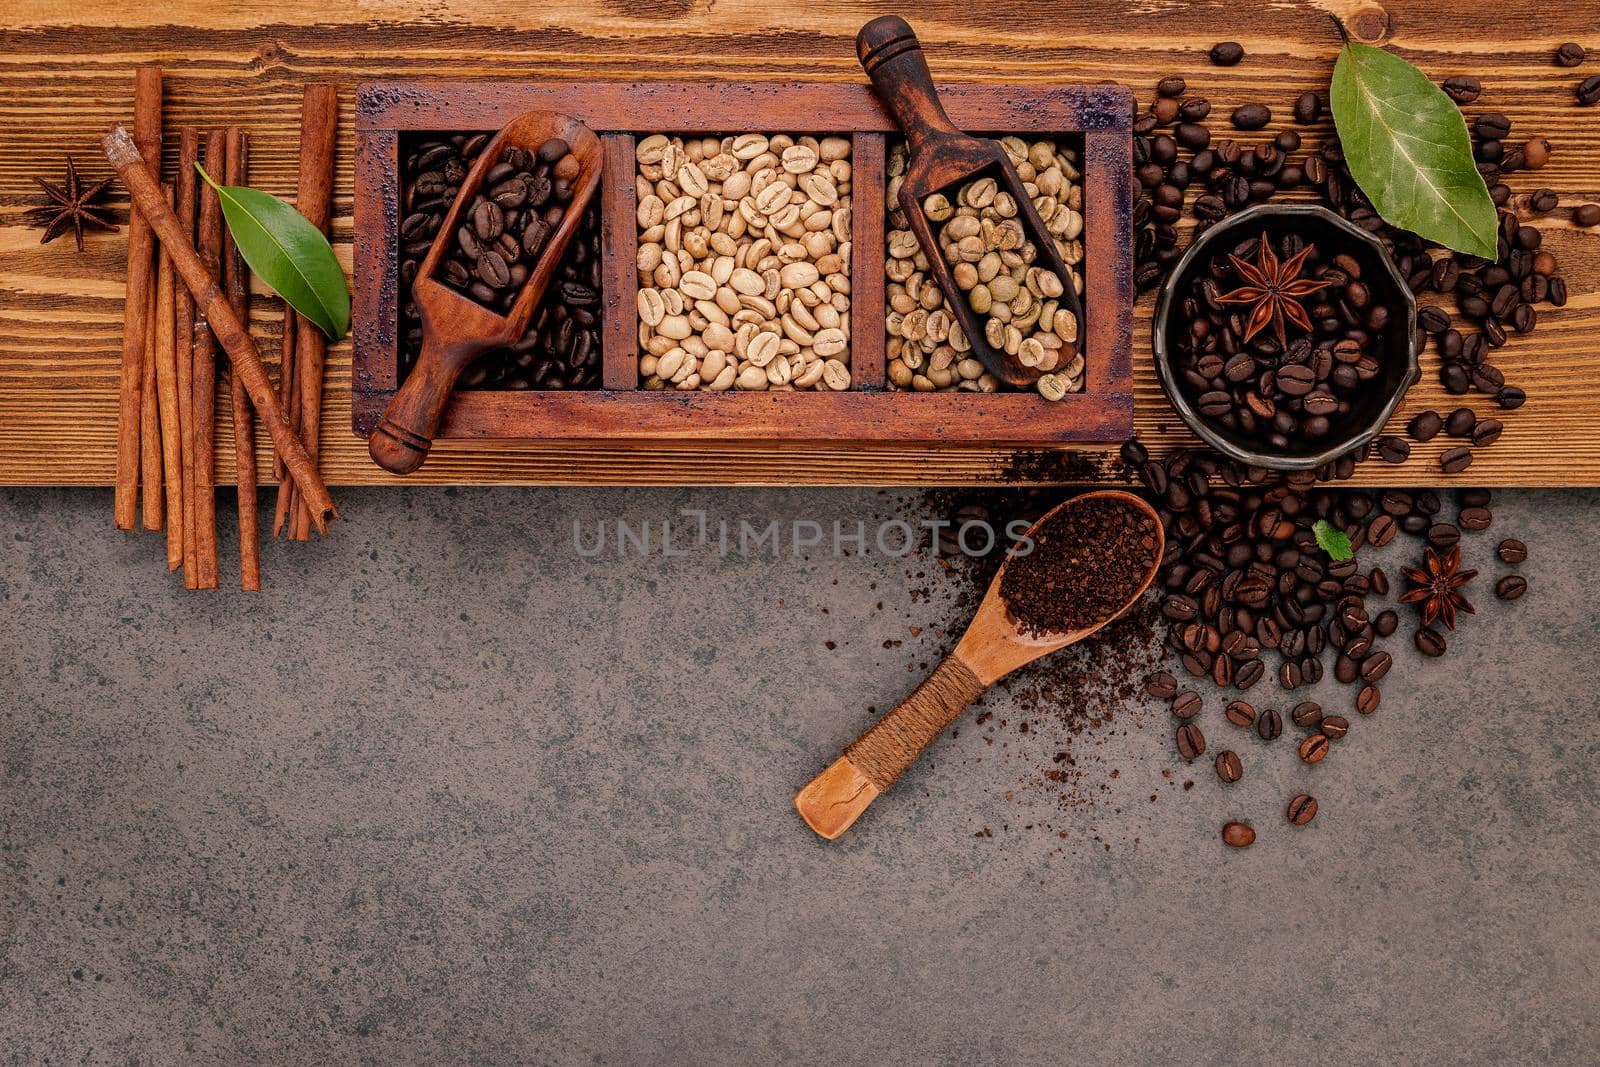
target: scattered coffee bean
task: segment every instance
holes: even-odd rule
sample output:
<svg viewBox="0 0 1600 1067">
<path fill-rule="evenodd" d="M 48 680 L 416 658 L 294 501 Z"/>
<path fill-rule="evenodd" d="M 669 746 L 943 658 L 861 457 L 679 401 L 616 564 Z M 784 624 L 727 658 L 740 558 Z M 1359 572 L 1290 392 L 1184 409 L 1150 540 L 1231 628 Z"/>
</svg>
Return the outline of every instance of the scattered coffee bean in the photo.
<svg viewBox="0 0 1600 1067">
<path fill-rule="evenodd" d="M 1600 74 L 1584 79 L 1576 88 L 1577 105 L 1588 107 L 1600 102 Z"/>
<path fill-rule="evenodd" d="M 1229 722 L 1240 727 L 1248 727 L 1254 724 L 1256 717 L 1255 707 L 1243 700 L 1233 700 L 1226 706 L 1225 715 Z"/>
<path fill-rule="evenodd" d="M 1256 722 L 1258 735 L 1262 740 L 1269 741 L 1275 740 L 1281 735 L 1283 727 L 1281 714 L 1275 709 L 1265 709 L 1260 714 Z"/>
<path fill-rule="evenodd" d="M 1481 80 L 1473 76 L 1453 76 L 1445 80 L 1442 84 L 1443 91 L 1457 104 L 1469 104 L 1475 102 L 1482 92 Z"/>
<path fill-rule="evenodd" d="M 1317 812 L 1317 801 L 1310 794 L 1299 794 L 1289 801 L 1286 811 L 1287 817 L 1293 825 L 1304 826 L 1313 820 Z"/>
<path fill-rule="evenodd" d="M 1272 114 L 1270 110 L 1265 104 L 1253 103 L 1240 106 L 1233 111 L 1231 118 L 1232 124 L 1238 129 L 1248 131 L 1258 130 L 1263 128 L 1271 122 Z"/>
<path fill-rule="evenodd" d="M 1240 849 L 1248 847 L 1255 841 L 1255 832 L 1248 824 L 1235 821 L 1226 823 L 1222 830 L 1222 840 L 1230 847 Z"/>
<path fill-rule="evenodd" d="M 1378 687 L 1371 685 L 1365 685 L 1358 691 L 1355 703 L 1356 709 L 1360 714 L 1369 715 L 1377 710 L 1381 701 L 1381 692 Z"/>
<path fill-rule="evenodd" d="M 1497 555 L 1504 562 L 1511 564 L 1519 564 L 1525 561 L 1527 557 L 1527 547 L 1521 540 L 1509 538 L 1502 541 L 1497 548 Z"/>
<path fill-rule="evenodd" d="M 1303 763 L 1314 764 L 1319 762 L 1326 757 L 1330 746 L 1328 738 L 1323 733 L 1314 733 L 1301 740 L 1296 752 Z"/>
<path fill-rule="evenodd" d="M 1411 445 L 1402 438 L 1390 435 L 1379 437 L 1376 444 L 1379 457 L 1387 463 L 1398 464 L 1405 462 L 1411 454 Z"/>
<path fill-rule="evenodd" d="M 1153 673 L 1145 678 L 1144 683 L 1145 690 L 1148 695 L 1157 699 L 1172 699 L 1177 693 L 1177 683 L 1174 677 L 1169 673 L 1163 671 Z"/>
<path fill-rule="evenodd" d="M 1238 782 L 1243 776 L 1243 768 L 1242 761 L 1236 753 L 1230 750 L 1226 750 L 1218 754 L 1215 761 L 1215 770 L 1220 780 L 1226 783 Z"/>
<path fill-rule="evenodd" d="M 1172 715 L 1179 719 L 1186 720 L 1191 719 L 1202 710 L 1203 701 L 1198 694 L 1191 690 L 1183 690 L 1174 697 L 1170 706 Z"/>
<path fill-rule="evenodd" d="M 1218 43 L 1212 46 L 1209 52 L 1210 61 L 1215 65 L 1225 67 L 1237 65 L 1245 56 L 1245 50 L 1241 44 L 1232 41 Z"/>
<path fill-rule="evenodd" d="M 1337 741 L 1342 739 L 1348 734 L 1349 726 L 1348 720 L 1341 716 L 1334 715 L 1322 718 L 1318 727 L 1321 733 L 1331 741 Z"/>
<path fill-rule="evenodd" d="M 1444 421 L 1436 411 L 1429 409 L 1418 414 L 1409 421 L 1407 428 L 1408 434 L 1415 440 L 1419 442 L 1425 442 L 1430 440 L 1438 434 L 1444 426 Z"/>
<path fill-rule="evenodd" d="M 1445 637 L 1437 631 L 1431 628 L 1424 627 L 1417 630 L 1414 636 L 1415 647 L 1425 656 L 1432 657 L 1442 656 L 1447 650 L 1447 643 Z"/>
<path fill-rule="evenodd" d="M 1361 662 L 1360 676 L 1367 682 L 1376 682 L 1382 679 L 1388 672 L 1392 664 L 1392 658 L 1388 652 L 1378 651 L 1373 653 Z"/>
<path fill-rule="evenodd" d="M 1500 600 L 1509 601 L 1518 599 L 1524 595 L 1528 586 L 1526 579 L 1519 575 L 1507 575 L 1498 581 L 1495 588 L 1495 594 Z"/>
<path fill-rule="evenodd" d="M 1473 457 L 1471 448 L 1464 446 L 1458 446 L 1447 450 L 1440 455 L 1439 460 L 1440 469 L 1447 474 L 1455 474 L 1463 471 L 1470 467 Z"/>
<path fill-rule="evenodd" d="M 1575 42 L 1567 42 L 1562 44 L 1555 50 L 1554 59 L 1556 65 L 1569 68 L 1581 65 L 1586 57 L 1586 50 L 1582 45 Z"/>
<path fill-rule="evenodd" d="M 1302 125 L 1313 125 L 1319 120 L 1322 110 L 1321 98 L 1317 93 L 1308 91 L 1297 97 L 1293 109 L 1295 121 Z"/>
<path fill-rule="evenodd" d="M 1314 729 L 1322 719 L 1322 709 L 1320 704 L 1314 701 L 1304 701 L 1294 707 L 1291 712 L 1291 718 L 1296 725 L 1303 728 Z"/>
<path fill-rule="evenodd" d="M 1571 218 L 1575 226 L 1587 228 L 1600 225 L 1600 204 L 1594 203 L 1587 203 L 1574 208 Z"/>
<path fill-rule="evenodd" d="M 1459 542 L 1461 535 L 1460 529 L 1454 524 L 1441 522 L 1430 525 L 1425 535 L 1428 543 L 1437 549 L 1448 549 Z"/>
<path fill-rule="evenodd" d="M 1492 513 L 1489 508 L 1478 506 L 1468 506 L 1461 509 L 1458 515 L 1458 522 L 1462 529 L 1471 532 L 1481 532 L 1489 528 L 1492 523 Z"/>
<path fill-rule="evenodd" d="M 1180 755 L 1187 761 L 1193 761 L 1205 752 L 1206 745 L 1204 736 L 1200 729 L 1192 723 L 1185 723 L 1177 728 L 1175 736 L 1176 744 Z"/>
</svg>

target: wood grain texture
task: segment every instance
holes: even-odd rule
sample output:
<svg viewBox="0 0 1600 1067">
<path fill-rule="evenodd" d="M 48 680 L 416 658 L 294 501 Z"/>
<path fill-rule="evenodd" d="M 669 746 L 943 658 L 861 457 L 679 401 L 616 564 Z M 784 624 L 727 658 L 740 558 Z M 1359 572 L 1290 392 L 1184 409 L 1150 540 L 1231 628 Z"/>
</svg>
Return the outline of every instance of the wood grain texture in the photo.
<svg viewBox="0 0 1600 1067">
<path fill-rule="evenodd" d="M 812 3 L 798 26 L 794 7 L 765 0 L 672 0 L 528 5 L 507 0 L 443 0 L 426 8 L 385 0 L 340 7 L 294 0 L 238 3 L 23 0 L 8 6 L 0 30 L 0 237 L 0 484 L 112 484 L 127 233 L 92 236 L 82 257 L 61 241 L 43 247 L 21 216 L 35 201 L 32 174 L 53 174 L 68 152 L 99 176 L 97 145 L 107 123 L 131 116 L 134 68 L 143 61 L 165 66 L 167 126 L 243 124 L 253 129 L 252 183 L 284 197 L 294 194 L 300 93 L 306 81 L 335 80 L 343 86 L 332 229 L 339 257 L 350 268 L 355 83 L 385 78 L 863 80 L 852 43 L 861 23 L 882 8 Z M 1487 86 L 1475 111 L 1500 110 L 1514 119 L 1516 134 L 1549 136 L 1555 155 L 1542 173 L 1514 175 L 1513 189 L 1552 188 L 1566 206 L 1600 199 L 1600 111 L 1573 107 L 1573 85 L 1591 68 L 1557 69 L 1549 53 L 1562 40 L 1594 41 L 1593 5 L 1461 5 L 1449 0 L 1326 0 L 1265 6 L 1175 2 L 1129 10 L 1091 0 L 1065 0 L 1041 23 L 1033 0 L 1003 0 L 983 6 L 936 0 L 918 6 L 914 23 L 941 83 L 1125 81 L 1145 100 L 1156 77 L 1177 71 L 1221 109 L 1260 99 L 1282 117 L 1299 91 L 1325 85 L 1337 48 L 1327 13 L 1338 13 L 1358 37 L 1391 45 L 1436 78 L 1470 71 Z M 1017 460 L 1010 449 L 967 445 L 884 449 L 728 445 L 636 448 L 441 441 L 414 483 L 968 483 L 1019 476 L 1072 481 L 1097 468 L 1093 462 Z M 1559 214 L 1538 222 L 1569 280 L 1572 301 L 1562 312 L 1541 308 L 1540 328 L 1502 349 L 1495 361 L 1531 398 L 1461 480 L 1493 485 L 1600 484 L 1600 353 L 1600 231 L 1577 231 Z M 330 349 L 323 395 L 322 465 L 331 484 L 390 483 L 350 431 L 350 346 Z M 1134 386 L 1137 432 L 1157 447 L 1189 441 L 1161 397 L 1148 357 L 1150 298 L 1136 306 Z M 1363 464 L 1358 484 L 1439 482 L 1436 439 L 1401 466 Z M 1424 356 L 1424 379 L 1397 417 L 1457 404 L 1437 387 L 1432 352 Z M 281 316 L 277 302 L 256 291 L 251 327 L 267 353 L 276 352 Z M 1235 69 L 1211 68 L 1203 50 L 1223 38 L 1242 41 L 1250 56 Z M 218 452 L 233 452 L 228 404 L 218 404 Z M 233 482 L 232 462 L 224 462 L 217 483 Z M 168 140 L 165 175 L 173 173 L 175 144 Z"/>
</svg>

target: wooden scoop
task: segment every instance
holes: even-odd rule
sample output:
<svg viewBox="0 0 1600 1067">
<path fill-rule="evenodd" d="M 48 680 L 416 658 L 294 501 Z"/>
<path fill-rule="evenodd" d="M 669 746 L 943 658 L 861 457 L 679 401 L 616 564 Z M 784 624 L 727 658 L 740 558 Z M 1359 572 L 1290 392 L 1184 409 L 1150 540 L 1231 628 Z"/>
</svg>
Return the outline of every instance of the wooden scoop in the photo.
<svg viewBox="0 0 1600 1067">
<path fill-rule="evenodd" d="M 982 323 L 955 283 L 921 203 L 926 196 L 946 191 L 953 202 L 962 185 L 980 176 L 993 177 L 1016 200 L 1019 220 L 1038 253 L 1037 264 L 1055 272 L 1065 286 L 1060 302 L 1078 321 L 1080 339 L 1083 335 L 1083 314 L 1079 297 L 1068 269 L 1004 149 L 995 141 L 970 136 L 956 129 L 940 104 L 920 43 L 908 23 L 898 16 L 881 16 L 866 24 L 857 35 L 857 54 L 878 95 L 904 133 L 908 143 L 908 166 L 899 195 L 900 205 L 931 266 L 932 273 L 970 344 L 974 356 L 1002 381 L 1013 386 L 1029 386 L 1041 376 L 1040 370 L 1023 366 L 1015 357 L 988 344 Z M 1063 364 L 1074 354 L 1075 344 L 1063 349 Z"/>
<path fill-rule="evenodd" d="M 396 474 L 408 474 L 421 466 L 430 449 L 455 382 L 470 363 L 486 351 L 511 345 L 521 338 L 599 183 L 603 149 L 597 135 L 575 118 L 552 112 L 530 111 L 505 126 L 479 156 L 459 192 L 417 274 L 412 290 L 425 335 L 419 359 L 386 409 L 379 424 L 369 437 L 369 452 L 379 467 Z M 534 150 L 551 138 L 563 138 L 581 165 L 567 210 L 540 255 L 508 315 L 501 314 L 437 279 L 436 273 L 485 177 L 510 146 Z"/>
<path fill-rule="evenodd" d="M 1044 515 L 1024 536 L 1031 537 L 1066 510 L 1096 499 L 1115 499 L 1142 510 L 1154 525 L 1155 539 L 1148 569 L 1126 604 L 1094 626 L 1064 634 L 1035 635 L 1024 632 L 1009 616 L 999 593 L 1005 565 L 994 578 L 969 627 L 952 652 L 916 690 L 845 749 L 845 753 L 798 793 L 794 803 L 803 820 L 819 835 L 832 841 L 848 829 L 865 810 L 973 700 L 1001 677 L 1045 655 L 1085 639 L 1139 600 L 1153 580 L 1165 545 L 1160 518 L 1149 504 L 1131 493 L 1109 490 L 1086 493 L 1065 501 Z"/>
</svg>

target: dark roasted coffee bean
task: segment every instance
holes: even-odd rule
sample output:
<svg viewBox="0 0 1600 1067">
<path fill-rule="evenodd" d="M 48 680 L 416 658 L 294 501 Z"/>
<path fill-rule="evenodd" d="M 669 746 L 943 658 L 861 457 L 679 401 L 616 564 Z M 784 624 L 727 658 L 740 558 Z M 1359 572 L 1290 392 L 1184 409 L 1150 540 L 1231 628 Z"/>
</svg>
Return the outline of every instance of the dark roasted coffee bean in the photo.
<svg viewBox="0 0 1600 1067">
<path fill-rule="evenodd" d="M 1397 532 L 1397 524 L 1394 518 L 1386 514 L 1380 514 L 1373 518 L 1367 529 L 1367 539 L 1370 544 L 1380 548 L 1392 541 Z"/>
<path fill-rule="evenodd" d="M 1511 123 L 1508 117 L 1499 113 L 1485 113 L 1477 117 L 1473 125 L 1473 131 L 1481 140 L 1502 140 L 1509 135 Z"/>
<path fill-rule="evenodd" d="M 1315 728 L 1322 718 L 1322 708 L 1320 704 L 1314 701 L 1305 701 L 1296 705 L 1291 712 L 1291 718 L 1297 726 L 1309 729 Z"/>
<path fill-rule="evenodd" d="M 1409 458 L 1411 451 L 1410 445 L 1404 439 L 1390 435 L 1380 437 L 1377 441 L 1377 452 L 1384 461 L 1395 464 L 1403 463 Z"/>
<path fill-rule="evenodd" d="M 1242 761 L 1236 753 L 1230 750 L 1225 750 L 1216 757 L 1214 765 L 1217 774 L 1220 780 L 1225 783 L 1233 783 L 1239 781 L 1243 774 L 1243 766 Z"/>
<path fill-rule="evenodd" d="M 1149 454 L 1147 448 L 1135 438 L 1130 438 L 1121 445 L 1120 454 L 1122 461 L 1127 467 L 1136 469 L 1149 460 Z"/>
<path fill-rule="evenodd" d="M 1319 762 L 1326 757 L 1330 747 L 1329 739 L 1321 733 L 1313 733 L 1302 740 L 1297 748 L 1297 754 L 1304 763 L 1314 764 Z"/>
<path fill-rule="evenodd" d="M 1244 700 L 1233 700 L 1226 706 L 1225 715 L 1229 722 L 1237 726 L 1248 727 L 1255 723 L 1256 717 L 1256 712 L 1253 706 Z"/>
<path fill-rule="evenodd" d="M 1430 440 L 1437 435 L 1444 426 L 1444 422 L 1436 411 L 1430 409 L 1422 412 L 1413 417 L 1407 425 L 1408 434 L 1416 441 L 1425 442 Z"/>
<path fill-rule="evenodd" d="M 1166 98 L 1174 98 L 1182 96 L 1186 88 L 1185 78 L 1176 75 L 1163 78 L 1155 85 L 1158 96 Z"/>
<path fill-rule="evenodd" d="M 1293 825 L 1302 826 L 1308 824 L 1315 818 L 1318 807 L 1316 799 L 1308 794 L 1299 794 L 1289 801 L 1286 811 L 1287 818 Z"/>
<path fill-rule="evenodd" d="M 1587 203 L 1574 208 L 1572 214 L 1572 221 L 1575 226 L 1587 228 L 1600 225 L 1600 204 L 1594 203 Z"/>
<path fill-rule="evenodd" d="M 1429 657 L 1440 657 L 1447 651 L 1447 643 L 1444 636 L 1432 628 L 1424 627 L 1417 630 L 1414 636 L 1414 645 L 1422 655 Z"/>
<path fill-rule="evenodd" d="M 1481 82 L 1478 78 L 1471 76 L 1455 76 L 1446 79 L 1442 85 L 1444 91 L 1456 104 L 1469 104 L 1477 100 L 1482 90 Z"/>
<path fill-rule="evenodd" d="M 1222 840 L 1227 846 L 1237 849 L 1247 848 L 1255 842 L 1255 831 L 1247 824 L 1235 821 L 1224 824 L 1222 831 Z"/>
<path fill-rule="evenodd" d="M 1173 697 L 1170 708 L 1174 717 L 1185 720 L 1190 719 L 1199 713 L 1202 708 L 1202 701 L 1198 694 L 1191 690 L 1182 690 Z"/>
<path fill-rule="evenodd" d="M 1576 95 L 1579 106 L 1592 106 L 1600 101 L 1600 74 L 1585 79 L 1576 86 Z"/>
<path fill-rule="evenodd" d="M 1521 540 L 1509 538 L 1502 541 L 1497 548 L 1497 555 L 1504 562 L 1511 564 L 1519 564 L 1525 561 L 1527 557 L 1527 547 Z"/>
<path fill-rule="evenodd" d="M 1277 710 L 1271 709 L 1263 709 L 1256 720 L 1256 725 L 1258 736 L 1265 741 L 1272 741 L 1281 736 L 1283 726 L 1281 714 Z"/>
<path fill-rule="evenodd" d="M 1445 418 L 1444 427 L 1447 434 L 1457 437 L 1469 437 L 1476 423 L 1476 416 L 1472 409 L 1465 407 L 1461 407 L 1454 410 Z"/>
<path fill-rule="evenodd" d="M 1270 110 L 1265 104 L 1253 103 L 1240 106 L 1233 111 L 1231 118 L 1232 124 L 1238 129 L 1250 131 L 1262 129 L 1271 122 L 1272 115 Z"/>
<path fill-rule="evenodd" d="M 1151 697 L 1159 699 L 1170 699 L 1177 694 L 1177 682 L 1171 674 L 1163 671 L 1154 673 L 1146 677 L 1144 681 L 1145 692 Z"/>
<path fill-rule="evenodd" d="M 478 279 L 493 289 L 503 289 L 510 281 L 510 272 L 507 263 L 498 251 L 490 250 L 479 257 L 475 272 Z"/>
<path fill-rule="evenodd" d="M 1349 726 L 1348 720 L 1341 716 L 1334 715 L 1321 718 L 1319 731 L 1331 741 L 1337 741 L 1343 738 L 1348 734 Z"/>
<path fill-rule="evenodd" d="M 1503 423 L 1496 419 L 1484 419 L 1478 421 L 1471 434 L 1472 443 L 1479 447 L 1486 447 L 1496 442 L 1500 437 L 1503 431 Z"/>
<path fill-rule="evenodd" d="M 1513 410 L 1522 406 L 1526 399 L 1526 394 L 1522 389 L 1512 386 L 1504 386 L 1496 396 L 1496 400 L 1500 407 L 1507 410 Z"/>
<path fill-rule="evenodd" d="M 1370 715 L 1377 710 L 1381 702 L 1381 692 L 1378 686 L 1370 685 L 1365 685 L 1358 691 L 1355 703 L 1356 710 L 1362 715 Z"/>
<path fill-rule="evenodd" d="M 1457 474 L 1469 468 L 1473 458 L 1471 449 L 1466 446 L 1458 446 L 1447 450 L 1440 455 L 1439 460 L 1440 469 L 1447 474 Z"/>
<path fill-rule="evenodd" d="M 1392 658 L 1387 652 L 1377 651 L 1361 662 L 1360 676 L 1367 682 L 1376 682 L 1382 679 L 1388 672 L 1392 664 Z"/>
<path fill-rule="evenodd" d="M 1479 506 L 1469 506 L 1461 509 L 1458 518 L 1458 522 L 1462 529 L 1473 532 L 1480 532 L 1489 528 L 1492 523 L 1492 513 L 1488 508 Z"/>
<path fill-rule="evenodd" d="M 1206 744 L 1204 736 L 1200 729 L 1194 723 L 1185 723 L 1178 727 L 1175 733 L 1175 741 L 1179 754 L 1186 760 L 1191 762 L 1205 752 Z"/>
<path fill-rule="evenodd" d="M 1235 688 L 1241 691 L 1246 691 L 1256 684 L 1263 676 L 1265 671 L 1265 664 L 1259 659 L 1253 659 L 1246 662 L 1235 670 L 1233 683 Z"/>
<path fill-rule="evenodd" d="M 1555 51 L 1554 60 L 1557 65 L 1563 67 L 1575 67 L 1581 65 L 1586 57 L 1586 52 L 1583 46 L 1574 42 L 1568 42 L 1560 45 Z"/>
<path fill-rule="evenodd" d="M 1526 593 L 1528 583 L 1521 575 L 1507 575 L 1499 580 L 1495 587 L 1495 594 L 1500 600 L 1507 601 L 1519 599 Z"/>
<path fill-rule="evenodd" d="M 1434 523 L 1428 528 L 1426 536 L 1428 543 L 1436 549 L 1441 550 L 1447 549 L 1458 543 L 1461 535 L 1460 530 L 1455 525 L 1447 523 Z"/>
<path fill-rule="evenodd" d="M 1308 91 L 1300 95 L 1295 101 L 1293 109 L 1295 121 L 1302 125 L 1308 125 L 1316 123 L 1320 118 L 1322 107 L 1320 98 L 1317 93 Z"/>
<path fill-rule="evenodd" d="M 1215 66 L 1230 67 L 1239 63 L 1245 56 L 1245 49 L 1238 42 L 1222 42 L 1212 46 L 1209 52 L 1209 58 Z"/>
</svg>

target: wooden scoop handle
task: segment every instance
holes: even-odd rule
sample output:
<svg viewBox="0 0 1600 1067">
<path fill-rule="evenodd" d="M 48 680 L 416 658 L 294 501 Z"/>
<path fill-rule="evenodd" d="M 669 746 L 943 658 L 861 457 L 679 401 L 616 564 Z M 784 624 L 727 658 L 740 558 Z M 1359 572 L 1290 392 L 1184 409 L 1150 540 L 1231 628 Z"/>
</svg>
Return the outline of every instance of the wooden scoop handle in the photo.
<svg viewBox="0 0 1600 1067">
<path fill-rule="evenodd" d="M 872 81 L 879 97 L 890 110 L 907 137 L 909 154 L 916 157 L 928 140 L 943 136 L 966 137 L 951 122 L 938 98 L 921 45 L 910 25 L 902 18 L 890 15 L 873 19 L 860 30 L 857 37 L 858 58 Z"/>
<path fill-rule="evenodd" d="M 848 746 L 842 756 L 797 794 L 794 805 L 803 819 L 819 835 L 832 841 L 850 827 L 876 797 L 887 790 L 921 753 L 987 687 L 954 651 L 913 693 Z"/>
<path fill-rule="evenodd" d="M 384 470 L 399 475 L 411 473 L 420 467 L 428 455 L 456 380 L 469 363 L 489 346 L 476 342 L 450 344 L 438 340 L 437 331 L 429 331 L 425 336 L 423 349 L 416 364 L 388 405 L 378 425 L 369 436 L 369 451 L 374 461 Z"/>
</svg>

